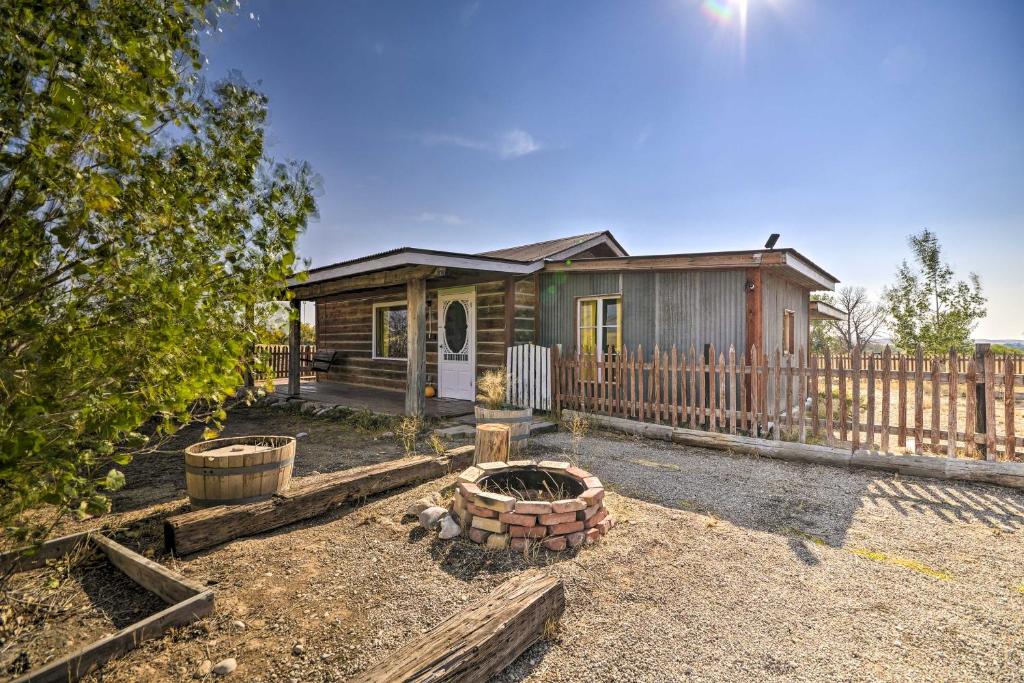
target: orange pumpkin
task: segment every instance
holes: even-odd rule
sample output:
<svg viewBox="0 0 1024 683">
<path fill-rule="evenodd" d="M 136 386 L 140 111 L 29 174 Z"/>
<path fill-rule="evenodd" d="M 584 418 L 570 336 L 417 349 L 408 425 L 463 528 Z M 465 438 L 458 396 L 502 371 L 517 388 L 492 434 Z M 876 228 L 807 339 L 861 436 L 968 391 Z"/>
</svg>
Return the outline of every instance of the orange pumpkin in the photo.
<svg viewBox="0 0 1024 683">
<path fill-rule="evenodd" d="M 425 388 L 425 396 L 429 398 L 435 396 L 435 388 L 431 385 L 427 385 Z"/>
</svg>

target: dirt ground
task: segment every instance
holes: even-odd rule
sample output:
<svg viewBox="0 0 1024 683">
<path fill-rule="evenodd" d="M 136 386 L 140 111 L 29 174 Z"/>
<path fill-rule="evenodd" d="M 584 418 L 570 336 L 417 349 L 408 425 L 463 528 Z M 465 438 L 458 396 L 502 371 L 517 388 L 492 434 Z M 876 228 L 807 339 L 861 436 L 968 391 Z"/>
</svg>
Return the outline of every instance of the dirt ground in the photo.
<svg viewBox="0 0 1024 683">
<path fill-rule="evenodd" d="M 453 476 L 371 499 L 362 505 L 179 559 L 157 555 L 157 559 L 216 591 L 216 615 L 143 646 L 106 666 L 94 681 L 194 681 L 204 662 L 236 657 L 239 668 L 227 681 L 340 681 L 371 665 L 519 571 L 537 563 L 564 580 L 568 605 L 557 635 L 531 648 L 495 681 L 851 680 L 1024 681 L 1024 494 L 1005 489 L 794 464 L 669 445 L 602 433 L 574 444 L 562 433 L 532 439 L 532 456 L 572 457 L 602 478 L 609 490 L 606 503 L 620 523 L 600 544 L 572 552 L 525 557 L 510 551 L 488 552 L 464 540 L 441 541 L 403 516 L 412 501 L 452 484 Z M 299 444 L 296 477 L 397 457 L 401 450 L 392 440 L 353 432 L 339 424 L 271 410 L 244 410 L 231 416 L 227 434 L 309 432 Z M 185 505 L 180 457 L 167 455 L 138 460 L 128 471 L 128 488 L 117 496 L 114 515 L 98 521 L 123 528 L 121 540 L 145 552 L 160 547 L 160 520 Z"/>
</svg>

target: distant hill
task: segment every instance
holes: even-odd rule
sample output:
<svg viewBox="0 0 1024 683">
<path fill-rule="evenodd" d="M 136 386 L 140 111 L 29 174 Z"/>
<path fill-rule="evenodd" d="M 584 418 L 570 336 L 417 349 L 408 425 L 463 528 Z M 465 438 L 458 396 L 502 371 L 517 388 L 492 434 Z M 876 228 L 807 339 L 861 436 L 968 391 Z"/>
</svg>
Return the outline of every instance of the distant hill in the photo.
<svg viewBox="0 0 1024 683">
<path fill-rule="evenodd" d="M 981 343 L 999 344 L 1022 350 L 1024 352 L 1024 340 L 1014 339 L 977 339 L 976 342 Z"/>
</svg>

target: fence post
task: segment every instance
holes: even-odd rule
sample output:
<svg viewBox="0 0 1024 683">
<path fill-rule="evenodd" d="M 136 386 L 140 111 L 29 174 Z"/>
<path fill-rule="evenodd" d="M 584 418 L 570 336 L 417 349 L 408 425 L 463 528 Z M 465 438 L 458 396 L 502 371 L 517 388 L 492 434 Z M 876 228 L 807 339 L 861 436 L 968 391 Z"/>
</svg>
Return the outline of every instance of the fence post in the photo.
<svg viewBox="0 0 1024 683">
<path fill-rule="evenodd" d="M 984 434 L 987 432 L 987 420 L 986 391 L 991 380 L 988 369 L 985 365 L 985 358 L 991 348 L 989 343 L 975 343 L 975 356 L 976 368 L 981 369 L 982 381 L 976 383 L 975 420 L 975 434 Z M 994 453 L 990 455 L 987 451 L 987 444 L 978 446 L 979 453 L 986 459 L 994 457 Z M 966 434 L 965 438 L 972 439 L 976 444 L 977 441 L 974 434 Z"/>
</svg>

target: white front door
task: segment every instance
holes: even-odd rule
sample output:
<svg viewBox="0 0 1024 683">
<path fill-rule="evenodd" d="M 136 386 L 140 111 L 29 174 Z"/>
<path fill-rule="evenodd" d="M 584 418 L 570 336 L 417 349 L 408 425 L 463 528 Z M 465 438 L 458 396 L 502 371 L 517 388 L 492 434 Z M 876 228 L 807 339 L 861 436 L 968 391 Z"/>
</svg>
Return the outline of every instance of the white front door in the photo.
<svg viewBox="0 0 1024 683">
<path fill-rule="evenodd" d="M 439 292 L 438 305 L 438 355 L 439 397 L 471 400 L 475 399 L 475 335 L 476 331 L 475 318 L 475 288 L 469 288 Z"/>
</svg>

